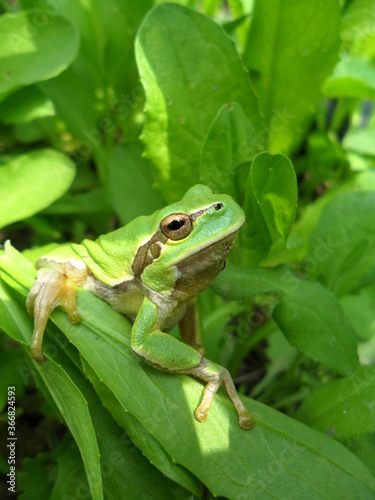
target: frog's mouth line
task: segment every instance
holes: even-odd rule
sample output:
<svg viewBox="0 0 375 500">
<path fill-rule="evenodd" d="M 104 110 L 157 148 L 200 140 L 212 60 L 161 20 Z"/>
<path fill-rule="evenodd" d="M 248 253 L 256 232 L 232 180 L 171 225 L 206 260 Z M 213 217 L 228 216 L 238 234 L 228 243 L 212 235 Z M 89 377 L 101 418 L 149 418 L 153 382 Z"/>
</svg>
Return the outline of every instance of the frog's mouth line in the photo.
<svg viewBox="0 0 375 500">
<path fill-rule="evenodd" d="M 224 236 L 213 241 L 210 245 L 206 246 L 202 246 L 197 248 L 192 252 L 188 254 L 182 259 L 175 263 L 171 263 L 168 267 L 168 269 L 174 267 L 178 267 L 190 258 L 196 257 L 201 253 L 208 251 L 213 247 L 222 243 L 226 240 L 230 240 L 231 244 L 228 245 L 229 247 L 226 252 L 226 256 L 232 247 L 239 232 L 243 224 L 239 224 L 234 230 Z"/>
</svg>

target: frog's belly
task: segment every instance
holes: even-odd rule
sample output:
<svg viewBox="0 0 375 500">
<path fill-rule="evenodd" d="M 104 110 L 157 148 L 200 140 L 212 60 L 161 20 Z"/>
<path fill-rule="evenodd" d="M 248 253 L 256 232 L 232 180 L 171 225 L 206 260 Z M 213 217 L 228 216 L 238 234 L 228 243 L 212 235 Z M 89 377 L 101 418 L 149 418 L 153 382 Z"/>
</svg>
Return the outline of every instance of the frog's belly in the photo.
<svg viewBox="0 0 375 500">
<path fill-rule="evenodd" d="M 130 319 L 134 321 L 144 299 L 144 295 L 139 286 L 132 281 L 125 284 L 124 283 L 117 287 L 110 287 L 104 284 L 91 275 L 85 283 L 83 287 L 95 294 L 95 295 L 109 303 L 115 310 L 125 315 Z"/>
<path fill-rule="evenodd" d="M 142 293 L 137 290 L 133 290 L 127 293 L 123 293 L 111 294 L 110 296 L 102 297 L 105 300 L 117 311 L 127 316 L 132 321 L 134 321 L 142 304 L 144 297 Z"/>
</svg>

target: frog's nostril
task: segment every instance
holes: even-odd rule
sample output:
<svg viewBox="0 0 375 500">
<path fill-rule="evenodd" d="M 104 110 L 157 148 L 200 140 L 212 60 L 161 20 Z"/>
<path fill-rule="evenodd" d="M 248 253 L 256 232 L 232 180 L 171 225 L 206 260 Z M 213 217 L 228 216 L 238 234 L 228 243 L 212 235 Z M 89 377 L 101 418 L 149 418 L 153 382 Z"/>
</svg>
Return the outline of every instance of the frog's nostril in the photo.
<svg viewBox="0 0 375 500">
<path fill-rule="evenodd" d="M 218 204 L 215 204 L 214 208 L 216 209 L 214 210 L 218 210 L 217 211 L 222 209 L 224 205 L 221 203 L 216 203 Z"/>
</svg>

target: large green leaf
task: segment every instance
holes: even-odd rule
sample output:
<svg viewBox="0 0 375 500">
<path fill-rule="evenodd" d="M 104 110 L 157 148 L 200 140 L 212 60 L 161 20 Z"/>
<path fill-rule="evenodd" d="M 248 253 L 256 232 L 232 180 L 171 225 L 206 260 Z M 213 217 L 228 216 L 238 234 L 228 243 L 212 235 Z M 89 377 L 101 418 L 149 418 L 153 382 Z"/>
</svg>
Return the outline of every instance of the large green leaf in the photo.
<svg viewBox="0 0 375 500">
<path fill-rule="evenodd" d="M 127 143 L 115 148 L 111 159 L 109 175 L 109 188 L 113 206 L 119 216 L 121 223 L 125 225 L 138 216 L 150 214 L 163 207 L 163 201 L 160 195 L 152 189 L 153 179 L 149 161 L 142 157 L 142 148 L 140 143 Z"/>
<path fill-rule="evenodd" d="M 358 193 L 354 192 L 344 194 L 333 200 L 323 212 L 316 228 L 310 236 L 309 248 L 306 260 L 306 268 L 310 275 L 324 281 L 330 289 L 340 296 L 356 291 L 361 287 L 363 281 L 374 265 L 375 240 L 375 227 L 373 222 L 375 218 L 375 192 L 364 192 Z"/>
<path fill-rule="evenodd" d="M 118 93 L 126 93 L 137 84 L 134 51 L 134 40 L 137 28 L 147 12 L 152 6 L 152 0 L 139 0 L 135 3 L 130 0 L 97 0 L 88 2 L 76 1 L 78 2 L 60 1 L 52 3 L 48 0 L 19 0 L 24 9 L 34 9 L 51 16 L 58 15 L 67 19 L 77 30 L 81 36 L 80 51 L 84 58 L 97 66 L 103 78 L 115 86 Z"/>
<path fill-rule="evenodd" d="M 251 161 L 256 151 L 252 145 L 256 139 L 255 129 L 247 119 L 240 105 L 235 102 L 230 105 L 226 104 L 221 108 L 208 132 L 203 148 L 200 161 L 200 180 L 215 192 L 220 193 L 226 193 L 237 199 L 244 195 L 245 180 L 247 176 Z"/>
<path fill-rule="evenodd" d="M 331 76 L 324 82 L 323 91 L 325 96 L 333 98 L 344 97 L 370 99 L 374 99 L 375 95 L 375 65 L 370 61 L 363 58 L 344 58 L 339 62 Z"/>
<path fill-rule="evenodd" d="M 51 78 L 65 70 L 75 58 L 78 52 L 79 35 L 72 25 L 66 20 L 57 16 L 51 17 L 34 13 L 27 13 L 21 12 L 16 14 L 5 14 L 0 17 L 0 29 L 2 40 L 0 51 L 0 100 L 2 100 L 6 95 L 20 87 Z"/>
<path fill-rule="evenodd" d="M 0 227 L 31 216 L 48 206 L 62 195 L 70 186 L 74 178 L 76 170 L 74 163 L 66 156 L 59 152 L 49 149 L 35 150 L 10 159 L 5 159 L 0 166 L 0 197 L 1 201 L 0 222 Z"/>
<path fill-rule="evenodd" d="M 345 439 L 375 432 L 375 366 L 362 367 L 349 377 L 338 380 L 316 390 L 303 402 L 296 415 L 300 420 L 321 431 L 340 439 Z"/>
<path fill-rule="evenodd" d="M 344 193 L 356 191 L 362 192 L 367 191 L 375 191 L 375 169 L 361 171 L 350 177 L 345 181 L 328 190 L 321 196 L 312 203 L 303 208 L 299 218 L 293 225 L 288 241 L 288 245 L 292 251 L 281 253 L 280 248 L 274 247 L 272 253 L 273 255 L 277 254 L 278 262 L 285 262 L 284 258 L 293 261 L 297 260 L 302 260 L 308 249 L 308 244 L 311 234 L 316 227 L 326 206 L 338 197 Z"/>
<path fill-rule="evenodd" d="M 34 363 L 34 368 L 38 371 L 39 375 L 47 386 L 51 396 L 65 420 L 80 449 L 85 466 L 92 495 L 95 500 L 103 498 L 98 445 L 90 414 L 87 407 L 87 403 L 81 392 L 66 372 L 60 365 L 49 359 L 48 363 Z M 2 322 L 2 328 L 10 336 L 26 345 L 30 344 L 30 336 L 32 328 L 32 323 L 24 308 L 15 303 L 4 284 L 0 280 L 0 312 L 2 318 L 8 318 L 6 322 Z"/>
<path fill-rule="evenodd" d="M 52 396 L 52 407 L 56 403 L 57 407 L 72 433 L 80 450 L 91 485 L 93 499 L 101 498 L 101 483 L 103 474 L 103 489 L 109 498 L 133 498 L 136 492 L 143 492 L 153 499 L 164 499 L 172 490 L 174 498 L 184 498 L 187 492 L 160 474 L 136 448 L 124 431 L 114 422 L 105 410 L 86 377 L 77 367 L 80 363 L 74 350 L 72 358 L 76 365 L 68 358 L 63 349 L 71 356 L 73 346 L 67 345 L 66 338 L 61 340 L 62 334 L 54 327 L 55 339 L 46 334 L 44 345 L 44 352 L 48 361 L 43 363 L 32 363 L 32 368 L 39 387 L 47 391 L 48 401 Z M 32 321 L 21 306 L 9 295 L 8 288 L 0 279 L 0 313 L 2 329 L 15 340 L 26 346 L 28 351 L 31 340 Z M 61 481 L 55 485 L 54 492 L 57 496 L 56 488 L 67 495 L 67 488 L 74 488 L 76 492 L 80 490 L 84 494 L 89 494 L 86 484 L 81 475 L 82 471 L 80 467 L 77 472 L 71 471 L 68 485 Z M 1 267 L 6 267 L 8 272 L 17 276 L 15 269 L 16 262 L 26 262 L 25 272 L 28 268 L 27 262 L 12 249 L 8 252 L 0 254 Z M 185 470 L 185 482 L 192 485 L 193 491 L 198 492 L 199 488 Z M 20 373 L 25 373 L 26 367 L 19 364 L 17 368 Z M 102 470 L 96 469 L 99 453 Z M 26 291 L 23 287 L 22 294 Z"/>
<path fill-rule="evenodd" d="M 302 138 L 311 119 L 320 96 L 320 87 L 332 69 L 337 59 L 339 36 L 340 8 L 338 0 L 317 0 L 313 2 L 309 0 L 263 0 L 256 3 L 244 60 L 252 73 L 255 90 L 259 96 L 260 111 L 264 117 L 265 126 L 259 134 L 264 142 L 264 148 L 276 152 L 288 152 L 296 146 Z"/>
<path fill-rule="evenodd" d="M 37 19 L 43 16 L 48 19 L 57 15 L 62 17 L 70 23 L 80 35 L 80 45 L 79 50 L 100 67 L 102 66 L 103 58 L 104 42 L 102 34 L 100 33 L 101 27 L 99 23 L 99 15 L 97 5 L 98 2 L 84 2 L 80 1 L 74 2 L 61 1 L 54 3 L 49 2 L 49 0 L 20 0 L 19 2 L 24 10 L 31 10 L 35 12 L 34 18 Z"/>
<path fill-rule="evenodd" d="M 321 482 L 319 488 L 320 494 L 328 498 L 334 493 L 333 488 L 352 488 L 364 488 L 361 484 L 365 481 L 364 494 L 372 485 L 373 478 L 361 471 L 361 464 L 353 465 L 353 459 L 344 448 L 335 448 L 332 443 L 323 436 L 319 437 L 306 427 L 299 427 L 296 422 L 268 408 L 253 402 L 246 405 L 257 417 L 257 425 L 253 431 L 246 433 L 239 428 L 235 411 L 226 396 L 217 395 L 207 422 L 203 425 L 194 420 L 194 413 L 203 386 L 190 378 L 163 374 L 145 365 L 134 357 L 129 346 L 129 335 L 118 334 L 125 331 L 126 322 L 107 306 L 87 294 L 80 293 L 80 306 L 84 316 L 84 323 L 90 325 L 90 330 L 82 324 L 76 327 L 69 324 L 64 313 L 55 314 L 55 319 L 104 383 L 108 386 L 124 408 L 135 415 L 149 432 L 161 443 L 173 460 L 190 470 L 202 480 L 214 494 L 231 498 L 246 497 L 257 498 L 278 497 L 281 477 L 287 491 L 298 491 L 301 495 L 311 487 L 317 475 L 323 477 L 327 472 L 327 468 L 331 470 L 330 476 L 337 476 L 337 481 L 334 487 L 331 482 Z M 277 480 L 269 468 L 270 464 L 278 468 Z M 310 467 L 306 469 L 305 463 L 310 463 Z M 256 456 L 256 465 L 251 461 Z M 289 468 L 293 462 L 293 472 Z M 93 306 L 96 312 L 92 314 Z"/>
<path fill-rule="evenodd" d="M 215 291 L 226 298 L 233 300 L 266 294 L 272 294 L 274 307 L 272 314 L 273 318 L 292 346 L 309 357 L 343 374 L 352 373 L 359 365 L 355 338 L 337 300 L 333 294 L 318 283 L 302 280 L 293 275 L 286 265 L 271 269 L 259 268 L 238 268 L 231 266 L 222 273 L 214 284 Z"/>
<path fill-rule="evenodd" d="M 169 202 L 180 199 L 186 187 L 199 181 L 199 164 L 202 147 L 209 129 L 222 106 L 236 101 L 242 108 L 247 118 L 253 126 L 257 127 L 258 119 L 256 100 L 251 88 L 249 78 L 235 49 L 234 45 L 219 26 L 205 16 L 178 5 L 168 4 L 161 4 L 149 13 L 142 25 L 137 37 L 136 46 L 137 63 L 146 94 L 146 123 L 143 135 L 147 156 L 155 165 L 156 187 Z"/>
<path fill-rule="evenodd" d="M 26 8 L 33 8 L 53 16 L 57 13 L 67 19 L 80 33 L 81 42 L 78 56 L 74 62 L 64 73 L 53 79 L 39 84 L 44 93 L 53 101 L 58 115 L 66 124 L 69 131 L 78 139 L 73 155 L 77 164 L 86 163 L 94 156 L 100 179 L 105 184 L 108 180 L 109 160 L 116 135 L 124 135 L 128 141 L 131 138 L 136 139 L 139 134 L 139 124 L 133 118 L 143 105 L 144 95 L 136 70 L 134 51 L 134 37 L 139 23 L 151 5 L 151 0 L 141 0 L 136 3 L 128 1 L 112 0 L 97 0 L 93 2 L 62 2 L 51 4 L 50 0 L 22 0 L 22 5 Z"/>
<path fill-rule="evenodd" d="M 115 422 L 103 405 L 112 411 L 112 407 L 99 391 L 101 401 L 81 369 L 81 363 L 78 364 L 79 370 L 74 363 L 77 353 L 73 346 L 66 347 L 66 341 L 55 326 L 51 331 L 59 341 L 60 349 L 54 351 L 55 358 L 64 368 L 87 400 L 97 438 L 99 448 L 103 478 L 103 486 L 105 494 L 108 498 L 120 498 L 133 499 L 138 494 L 157 500 L 172 494 L 172 498 L 186 499 L 186 490 L 166 478 L 171 477 L 177 482 L 186 486 L 197 495 L 200 490 L 199 484 L 192 474 L 172 462 L 166 467 L 159 467 L 163 472 L 170 472 L 163 475 L 149 462 L 155 463 L 148 455 L 139 451 L 133 441 L 133 434 L 128 434 L 120 427 L 122 422 L 116 413 L 112 412 Z M 154 439 L 137 421 L 139 429 L 138 437 L 152 447 Z M 125 417 L 127 421 L 137 420 L 127 413 Z M 169 457 L 164 456 L 163 466 L 167 461 L 171 462 Z M 85 361 L 81 358 L 85 369 L 90 368 Z M 70 361 L 66 355 L 71 356 Z"/>
<path fill-rule="evenodd" d="M 356 495 L 371 499 L 375 492 L 375 480 L 359 460 L 340 444 L 288 417 L 266 406 L 244 398 L 244 403 L 256 417 L 257 424 L 251 432 L 244 431 L 238 425 L 236 412 L 226 395 L 216 395 L 206 423 L 202 424 L 196 421 L 193 415 L 202 391 L 202 384 L 188 376 L 166 374 L 146 365 L 134 356 L 130 348 L 130 326 L 128 321 L 109 306 L 83 290 L 79 295 L 79 307 L 83 320 L 79 325 L 71 325 L 63 311 L 55 311 L 52 318 L 65 333 L 97 375 L 112 392 L 123 408 L 135 416 L 163 447 L 173 460 L 190 470 L 216 495 L 232 498 L 286 498 L 292 495 L 300 497 L 311 496 L 312 492 L 317 497 L 330 498 Z M 25 273 L 21 265 L 16 273 L 16 282 L 23 280 Z M 3 272 L 7 272 L 9 260 L 1 261 Z"/>
<path fill-rule="evenodd" d="M 198 497 L 200 493 L 200 486 L 198 480 L 188 471 L 183 467 L 173 461 L 166 451 L 162 446 L 154 437 L 133 415 L 128 412 L 124 408 L 104 383 L 102 383 L 88 363 L 84 361 L 84 367 L 86 372 L 94 386 L 104 405 L 110 409 L 112 415 L 115 419 L 127 432 L 135 446 L 141 449 L 144 456 L 162 472 L 167 477 L 172 479 L 192 492 Z"/>
<path fill-rule="evenodd" d="M 266 257 L 271 245 L 279 239 L 286 241 L 295 218 L 298 194 L 296 177 L 293 166 L 289 159 L 281 154 L 274 155 L 264 151 L 254 158 L 247 181 L 244 209 L 246 216 L 246 222 L 241 234 L 244 245 L 243 250 L 246 262 L 255 266 L 262 258 Z"/>
</svg>

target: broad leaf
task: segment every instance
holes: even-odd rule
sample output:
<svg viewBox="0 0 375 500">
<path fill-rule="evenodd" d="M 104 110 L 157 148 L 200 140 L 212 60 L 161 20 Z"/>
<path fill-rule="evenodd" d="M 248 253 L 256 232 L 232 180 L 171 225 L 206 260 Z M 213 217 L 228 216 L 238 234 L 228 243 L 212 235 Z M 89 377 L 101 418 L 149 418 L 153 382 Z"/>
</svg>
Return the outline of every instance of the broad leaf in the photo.
<svg viewBox="0 0 375 500">
<path fill-rule="evenodd" d="M 85 466 L 92 495 L 94 499 L 103 499 L 99 455 L 99 451 L 93 426 L 86 401 L 81 392 L 63 368 L 51 359 L 45 363 L 34 363 L 34 367 L 48 388 L 51 396 L 65 420 L 80 449 Z M 7 334 L 26 345 L 30 344 L 31 321 L 24 308 L 15 303 L 4 284 L 0 281 L 0 306 L 2 313 L 2 317 L 9 316 L 9 321 L 2 325 Z M 14 330 L 18 331 L 16 336 L 12 335 Z"/>
<path fill-rule="evenodd" d="M 259 121 L 255 97 L 251 88 L 249 78 L 235 49 L 234 45 L 219 26 L 205 16 L 178 5 L 170 4 L 160 4 L 148 14 L 138 34 L 136 45 L 137 63 L 146 94 L 146 123 L 143 134 L 147 156 L 155 165 L 156 188 L 168 202 L 179 200 L 186 188 L 199 181 L 199 164 L 202 147 L 214 119 L 223 105 L 238 102 L 251 124 L 256 128 Z"/>
<path fill-rule="evenodd" d="M 122 0 L 98 0 L 94 2 L 61 2 L 56 6 L 45 0 L 22 0 L 23 6 L 49 12 L 55 9 L 79 30 L 81 37 L 79 54 L 73 64 L 65 72 L 54 79 L 40 84 L 40 88 L 53 100 L 58 114 L 66 123 L 69 130 L 80 141 L 75 145 L 74 158 L 77 164 L 85 163 L 94 155 L 101 180 L 107 184 L 110 158 L 116 134 L 123 134 L 129 141 L 129 136 L 135 140 L 139 134 L 139 126 L 135 127 L 134 115 L 141 110 L 144 100 L 144 94 L 137 74 L 134 53 L 134 39 L 138 24 L 151 6 L 151 0 L 140 0 L 136 3 Z M 84 93 L 81 89 L 84 81 Z"/>
<path fill-rule="evenodd" d="M 1 202 L 0 221 L 0 227 L 31 216 L 48 206 L 62 195 L 70 186 L 74 178 L 76 169 L 74 163 L 62 153 L 49 149 L 42 150 L 35 150 L 10 159 L 5 159 L 0 166 L 0 198 Z"/>
<path fill-rule="evenodd" d="M 256 138 L 255 130 L 246 117 L 240 105 L 234 102 L 230 105 L 224 105 L 220 110 L 208 132 L 207 137 L 204 143 L 200 163 L 200 180 L 211 188 L 215 193 L 227 193 L 238 200 L 244 193 L 244 187 L 251 161 L 256 151 L 252 145 Z"/>
<path fill-rule="evenodd" d="M 43 349 L 48 361 L 41 363 L 30 362 L 39 388 L 47 391 L 47 398 L 62 416 L 76 441 L 83 459 L 90 484 L 92 496 L 95 500 L 102 497 L 102 474 L 104 491 L 110 498 L 134 498 L 135 493 L 143 491 L 152 499 L 164 499 L 172 490 L 174 498 L 185 498 L 186 491 L 169 481 L 154 468 L 136 448 L 124 431 L 116 424 L 104 408 L 84 374 L 77 369 L 53 337 L 46 335 Z M 31 341 L 32 321 L 23 309 L 8 293 L 7 287 L 0 280 L 0 311 L 2 319 L 2 329 L 15 340 L 26 346 L 27 352 Z M 71 484 L 66 484 L 58 478 L 53 491 L 62 491 L 67 495 L 70 487 L 84 495 L 89 495 L 90 491 L 81 474 L 82 468 L 75 462 L 76 471 L 70 469 L 70 477 L 65 478 Z M 73 346 L 67 345 L 65 336 L 62 343 L 67 353 L 71 354 Z M 0 267 L 7 263 L 3 251 L 0 255 Z M 21 373 L 25 373 L 24 367 L 19 364 L 17 368 Z M 57 331 L 56 337 L 60 343 L 62 334 Z M 75 349 L 73 359 L 79 365 Z M 103 474 L 98 468 L 99 455 Z M 194 485 L 194 477 L 189 482 Z M 189 473 L 185 471 L 185 476 L 189 477 Z M 194 491 L 199 492 L 196 485 Z M 127 487 L 125 493 L 124 483 Z"/>
<path fill-rule="evenodd" d="M 249 432 L 242 430 L 238 425 L 236 412 L 226 395 L 216 395 L 206 423 L 201 425 L 194 418 L 193 413 L 198 403 L 203 385 L 187 376 L 166 374 L 148 366 L 134 356 L 130 348 L 129 323 L 108 305 L 86 292 L 79 292 L 79 308 L 84 320 L 79 325 L 71 325 L 63 311 L 55 311 L 53 319 L 65 333 L 98 376 L 108 387 L 125 410 L 133 414 L 164 448 L 173 460 L 190 470 L 216 495 L 232 498 L 284 498 L 292 493 L 301 497 L 311 494 L 312 489 L 318 496 L 329 498 L 339 495 L 371 497 L 375 491 L 375 480 L 366 468 L 344 447 L 321 434 L 278 412 L 261 404 L 244 399 L 244 403 L 256 417 L 256 426 Z M 22 266 L 17 273 L 16 280 L 23 279 Z"/>
<path fill-rule="evenodd" d="M 296 415 L 300 420 L 317 429 L 339 439 L 345 439 L 375 432 L 375 366 L 362 367 L 350 376 L 333 382 L 314 391 L 303 403 Z"/>
<path fill-rule="evenodd" d="M 135 218 L 141 215 L 148 215 L 163 207 L 163 199 L 152 188 L 153 179 L 149 162 L 144 158 L 142 158 L 142 149 L 140 144 L 136 143 L 130 143 L 115 147 L 111 161 L 109 175 L 109 187 L 113 206 L 119 216 L 121 223 L 125 225 Z"/>
<path fill-rule="evenodd" d="M 84 362 L 84 368 L 94 386 L 104 405 L 110 409 L 112 415 L 118 424 L 125 429 L 135 446 L 141 449 L 144 456 L 162 472 L 167 477 L 186 488 L 197 496 L 200 494 L 200 485 L 196 478 L 188 471 L 183 467 L 173 461 L 166 451 L 162 446 L 154 437 L 134 416 L 127 412 L 106 385 L 101 382 L 87 362 Z"/>
<path fill-rule="evenodd" d="M 333 73 L 325 82 L 323 87 L 323 91 L 326 97 L 335 98 L 342 97 L 346 97 L 368 99 L 374 99 L 375 95 L 375 64 L 368 60 L 360 58 L 345 58 L 339 62 Z"/>
<path fill-rule="evenodd" d="M 288 158 L 281 154 L 272 155 L 266 151 L 256 156 L 253 160 L 247 182 L 244 208 L 246 216 L 246 222 L 241 234 L 244 244 L 245 263 L 256 265 L 262 258 L 266 257 L 271 245 L 279 239 L 286 241 L 295 217 L 297 205 L 297 182 L 293 166 Z"/>
<path fill-rule="evenodd" d="M 45 14 L 41 14 L 20 12 L 16 14 L 3 14 L 0 18 L 0 30 L 3 41 L 0 50 L 0 100 L 13 91 L 23 86 L 52 78 L 66 69 L 75 58 L 78 52 L 79 38 L 78 33 L 69 22 L 58 16 L 50 17 Z"/>
<path fill-rule="evenodd" d="M 334 369 L 341 374 L 350 374 L 359 366 L 355 338 L 336 298 L 330 291 L 317 283 L 302 280 L 293 275 L 285 265 L 273 269 L 257 268 L 237 268 L 232 266 L 222 273 L 216 281 L 213 287 L 216 292 L 228 299 L 238 299 L 268 294 L 273 296 L 273 318 L 292 346 L 312 359 Z"/>
<path fill-rule="evenodd" d="M 289 152 L 298 145 L 312 118 L 317 103 L 320 97 L 320 87 L 332 69 L 337 59 L 339 36 L 340 8 L 338 0 L 317 0 L 313 2 L 309 0 L 292 1 L 274 0 L 263 0 L 255 3 L 254 15 L 244 59 L 252 75 L 255 89 L 259 98 L 259 105 L 266 124 L 259 134 L 264 143 L 264 148 L 276 152 Z"/>
<path fill-rule="evenodd" d="M 318 278 L 339 296 L 356 291 L 362 286 L 362 282 L 370 272 L 374 264 L 375 240 L 375 192 L 366 192 L 358 193 L 354 192 L 341 195 L 332 201 L 323 212 L 316 228 L 310 236 L 309 248 L 306 260 L 306 270 L 314 277 Z"/>
<path fill-rule="evenodd" d="M 126 498 L 130 500 L 137 494 L 148 496 L 152 499 L 162 499 L 172 492 L 172 498 L 181 499 L 186 498 L 186 490 L 167 478 L 172 477 L 175 481 L 186 486 L 198 495 L 201 487 L 191 473 L 173 463 L 161 468 L 163 472 L 172 470 L 171 474 L 161 474 L 149 461 L 151 457 L 141 453 L 132 439 L 133 435 L 125 432 L 121 426 L 122 422 L 114 411 L 112 415 L 116 419 L 116 423 L 103 405 L 112 411 L 112 406 L 100 392 L 101 401 L 88 381 L 79 364 L 79 370 L 74 364 L 77 352 L 72 345 L 66 346 L 66 341 L 56 327 L 50 332 L 56 330 L 55 336 L 59 339 L 60 349 L 54 353 L 57 361 L 62 364 L 69 375 L 81 390 L 88 404 L 97 438 L 100 454 L 103 479 L 103 486 L 106 496 L 110 498 Z M 149 436 L 142 426 L 138 423 L 138 437 L 152 447 L 153 436 Z M 132 415 L 126 414 L 126 421 L 137 421 Z M 163 465 L 171 459 L 164 454 Z M 85 369 L 90 367 L 81 359 Z M 173 474 L 173 470 L 179 470 L 179 474 Z M 66 353 L 70 356 L 70 360 L 66 357 Z M 126 491 L 123 490 L 126 484 Z M 155 461 L 151 461 L 155 466 Z M 156 466 L 160 465 L 156 461 Z"/>
<path fill-rule="evenodd" d="M 347 179 L 347 180 L 328 190 L 311 204 L 304 208 L 299 218 L 295 223 L 292 228 L 288 242 L 289 247 L 293 249 L 292 260 L 302 260 L 306 253 L 308 248 L 308 244 L 311 234 L 316 227 L 326 206 L 338 197 L 344 193 L 356 191 L 362 192 L 369 191 L 375 191 L 375 171 L 371 170 L 365 170 Z M 290 255 L 283 254 L 282 258 L 287 256 L 290 260 Z"/>
<path fill-rule="evenodd" d="M 130 349 L 128 335 L 124 334 L 126 322 L 107 306 L 86 293 L 80 293 L 80 306 L 85 318 L 84 323 L 75 328 L 69 324 L 64 313 L 55 314 L 55 319 L 104 383 L 108 386 L 124 408 L 136 416 L 144 426 L 162 445 L 173 460 L 190 470 L 216 495 L 261 498 L 279 495 L 280 477 L 288 491 L 298 491 L 301 495 L 311 487 L 317 474 L 327 474 L 327 467 L 337 479 L 334 486 L 331 481 L 319 483 L 320 494 L 329 497 L 337 487 L 344 492 L 344 488 L 363 488 L 364 492 L 375 487 L 374 480 L 342 447 L 336 448 L 330 440 L 314 433 L 306 427 L 299 427 L 296 422 L 262 405 L 245 401 L 248 407 L 257 418 L 257 425 L 250 433 L 239 429 L 236 414 L 226 395 L 216 395 L 207 422 L 203 425 L 194 420 L 194 411 L 200 398 L 202 384 L 189 378 L 162 373 L 145 365 L 136 359 Z M 276 482 L 273 476 L 265 479 L 264 472 L 275 459 L 276 454 L 279 473 Z M 253 456 L 257 457 L 256 466 L 247 467 Z M 305 461 L 311 464 L 306 473 Z M 288 467 L 293 461 L 293 473 Z M 225 476 L 217 472 L 225 469 Z M 280 455 L 280 450 L 287 450 Z"/>
</svg>

